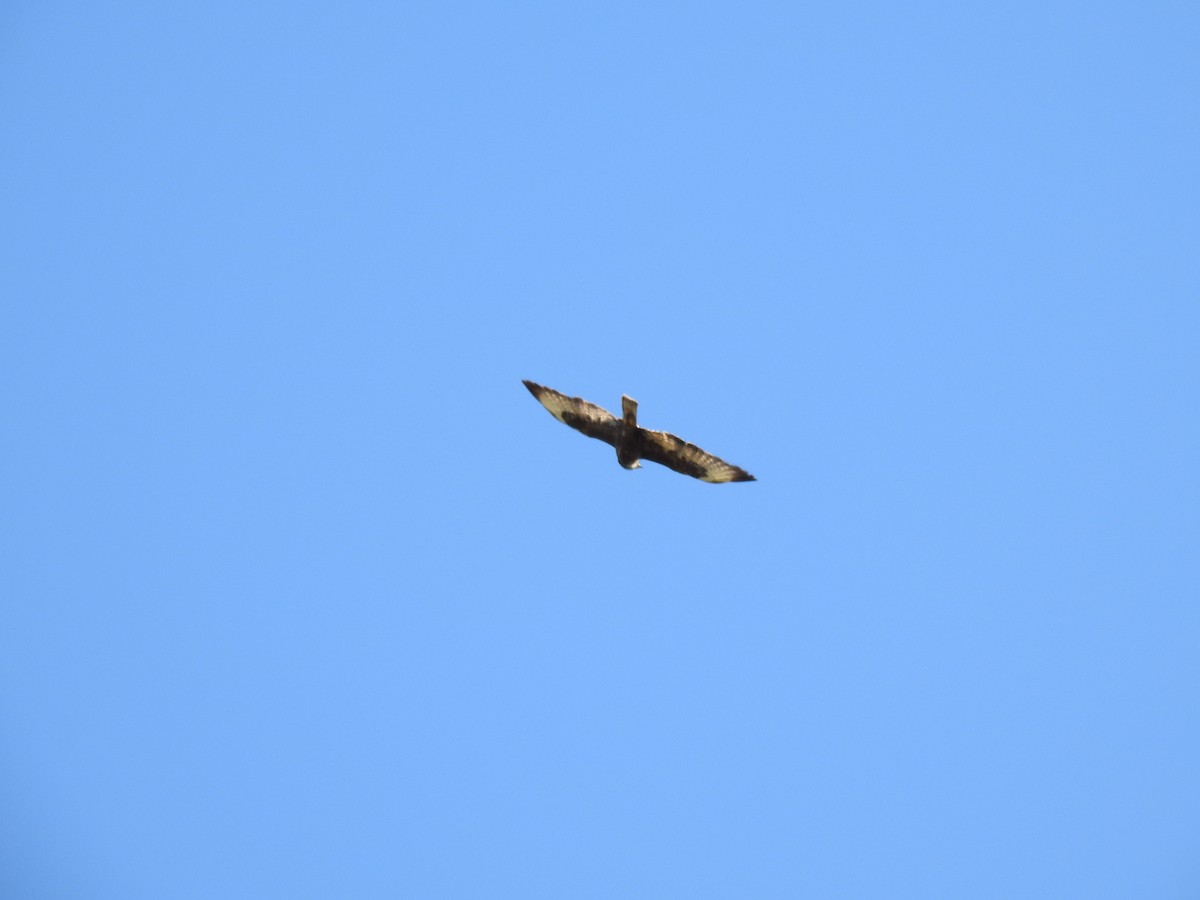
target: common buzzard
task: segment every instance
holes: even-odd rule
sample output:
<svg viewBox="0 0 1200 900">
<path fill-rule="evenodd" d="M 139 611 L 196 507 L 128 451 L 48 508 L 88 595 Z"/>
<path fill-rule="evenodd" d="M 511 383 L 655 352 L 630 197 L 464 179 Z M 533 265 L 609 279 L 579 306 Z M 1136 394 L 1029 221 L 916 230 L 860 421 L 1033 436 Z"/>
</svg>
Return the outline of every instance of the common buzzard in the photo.
<svg viewBox="0 0 1200 900">
<path fill-rule="evenodd" d="M 618 418 L 608 411 L 579 397 L 573 398 L 525 379 L 524 384 L 533 395 L 555 418 L 590 437 L 599 439 L 615 447 L 619 464 L 626 469 L 640 468 L 639 458 L 659 463 L 676 471 L 710 483 L 718 483 L 756 480 L 752 475 L 669 433 L 644 429 L 637 425 L 637 402 L 628 396 L 622 395 L 623 418 Z"/>
</svg>

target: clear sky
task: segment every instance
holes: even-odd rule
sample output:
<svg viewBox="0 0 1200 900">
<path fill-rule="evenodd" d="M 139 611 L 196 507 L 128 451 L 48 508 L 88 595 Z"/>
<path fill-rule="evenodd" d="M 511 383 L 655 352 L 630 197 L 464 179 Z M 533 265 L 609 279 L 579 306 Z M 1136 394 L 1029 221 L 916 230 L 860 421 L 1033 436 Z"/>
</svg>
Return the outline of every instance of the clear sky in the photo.
<svg viewBox="0 0 1200 900">
<path fill-rule="evenodd" d="M 0 14 L 0 896 L 28 898 L 1085 898 L 1194 899 L 1200 891 L 1200 9 L 1194 3 L 8 3 Z M 757 483 L 710 486 L 653 465 L 625 472 L 610 448 L 557 424 L 520 385 L 524 377 L 618 410 L 622 392 L 639 399 L 641 424 L 678 433 L 757 475 Z"/>
</svg>

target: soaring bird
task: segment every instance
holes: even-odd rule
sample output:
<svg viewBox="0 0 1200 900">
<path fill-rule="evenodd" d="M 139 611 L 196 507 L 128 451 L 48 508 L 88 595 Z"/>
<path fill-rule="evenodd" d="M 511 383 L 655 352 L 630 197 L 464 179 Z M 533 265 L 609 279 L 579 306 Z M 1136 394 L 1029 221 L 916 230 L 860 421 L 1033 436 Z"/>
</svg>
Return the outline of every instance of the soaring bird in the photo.
<svg viewBox="0 0 1200 900">
<path fill-rule="evenodd" d="M 555 418 L 588 436 L 601 440 L 615 447 L 619 464 L 626 469 L 640 468 L 640 458 L 659 463 L 679 472 L 710 483 L 719 483 L 757 480 L 747 472 L 718 458 L 672 434 L 640 428 L 637 423 L 637 402 L 627 395 L 622 396 L 623 418 L 618 418 L 608 411 L 579 397 L 571 397 L 525 379 L 524 384 L 531 393 Z"/>
</svg>

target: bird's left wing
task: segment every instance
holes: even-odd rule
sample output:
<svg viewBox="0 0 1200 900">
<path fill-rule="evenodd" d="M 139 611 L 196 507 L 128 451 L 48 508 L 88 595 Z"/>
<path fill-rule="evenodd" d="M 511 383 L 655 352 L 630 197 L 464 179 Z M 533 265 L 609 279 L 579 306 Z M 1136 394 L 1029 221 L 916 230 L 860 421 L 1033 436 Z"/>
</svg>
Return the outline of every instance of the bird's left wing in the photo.
<svg viewBox="0 0 1200 900">
<path fill-rule="evenodd" d="M 619 429 L 619 419 L 608 411 L 579 397 L 569 397 L 559 392 L 524 379 L 524 384 L 531 393 L 555 418 L 590 437 L 602 440 L 615 446 Z"/>
<path fill-rule="evenodd" d="M 721 483 L 757 480 L 740 467 L 735 466 L 672 434 L 642 429 L 641 458 L 665 465 L 676 471 L 710 483 Z"/>
</svg>

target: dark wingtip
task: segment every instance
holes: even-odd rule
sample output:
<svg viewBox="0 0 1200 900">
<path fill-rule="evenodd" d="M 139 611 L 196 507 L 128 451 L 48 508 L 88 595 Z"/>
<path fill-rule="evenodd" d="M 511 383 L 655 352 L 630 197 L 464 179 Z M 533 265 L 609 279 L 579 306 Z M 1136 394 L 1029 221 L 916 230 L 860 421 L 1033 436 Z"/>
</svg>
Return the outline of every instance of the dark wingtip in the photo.
<svg viewBox="0 0 1200 900">
<path fill-rule="evenodd" d="M 533 394 L 536 398 L 543 389 L 542 386 L 535 383 L 527 379 L 523 379 L 522 382 L 530 392 L 532 394 Z"/>
</svg>

